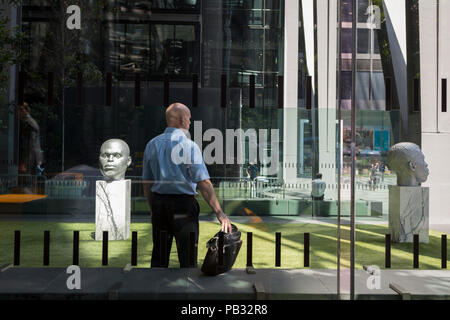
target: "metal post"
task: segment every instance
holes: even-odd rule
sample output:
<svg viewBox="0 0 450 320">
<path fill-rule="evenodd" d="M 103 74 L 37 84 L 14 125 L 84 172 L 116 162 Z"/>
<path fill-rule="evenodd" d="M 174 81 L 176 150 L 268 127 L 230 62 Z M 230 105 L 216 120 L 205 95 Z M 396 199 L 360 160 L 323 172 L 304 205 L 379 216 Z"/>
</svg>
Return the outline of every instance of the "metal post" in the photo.
<svg viewBox="0 0 450 320">
<path fill-rule="evenodd" d="M 350 299 L 355 300 L 355 192 L 356 154 L 356 82 L 357 60 L 357 11 L 358 9 L 356 0 L 352 0 L 352 5 L 352 91 L 351 114 L 351 153 L 352 157 L 351 161 L 352 165 L 351 174 L 351 204 L 350 239 Z"/>
<path fill-rule="evenodd" d="M 281 267 L 281 233 L 277 232 L 276 235 L 276 243 L 275 266 L 277 267 Z"/>
<path fill-rule="evenodd" d="M 133 266 L 137 266 L 137 254 L 138 238 L 138 234 L 135 230 L 133 233 L 132 231 L 132 246 L 131 261 L 131 265 Z"/>
<path fill-rule="evenodd" d="M 20 264 L 20 247 L 21 235 L 21 231 L 15 231 L 14 244 L 14 264 L 15 266 L 19 266 Z"/>
<path fill-rule="evenodd" d="M 419 236 L 420 235 L 416 234 L 414 236 L 414 256 L 413 267 L 414 269 L 418 269 L 419 267 Z"/>
<path fill-rule="evenodd" d="M 247 232 L 247 267 L 252 267 L 253 265 L 252 257 L 253 235 L 250 231 L 248 234 Z"/>
<path fill-rule="evenodd" d="M 385 268 L 391 268 L 391 236 L 390 234 L 386 234 L 385 239 Z"/>
<path fill-rule="evenodd" d="M 79 265 L 79 231 L 74 231 L 73 234 L 73 265 Z"/>
<path fill-rule="evenodd" d="M 305 233 L 304 236 L 304 267 L 306 268 L 310 267 L 310 235 L 309 233 Z"/>
<path fill-rule="evenodd" d="M 108 231 L 103 231 L 103 238 L 102 255 L 102 264 L 103 266 L 107 266 L 108 264 Z"/>
<path fill-rule="evenodd" d="M 441 262 L 442 269 L 447 269 L 447 235 L 442 235 L 441 242 L 441 256 L 442 264 Z"/>
<path fill-rule="evenodd" d="M 43 264 L 44 266 L 48 266 L 50 262 L 50 231 L 44 231 L 44 247 Z"/>
</svg>

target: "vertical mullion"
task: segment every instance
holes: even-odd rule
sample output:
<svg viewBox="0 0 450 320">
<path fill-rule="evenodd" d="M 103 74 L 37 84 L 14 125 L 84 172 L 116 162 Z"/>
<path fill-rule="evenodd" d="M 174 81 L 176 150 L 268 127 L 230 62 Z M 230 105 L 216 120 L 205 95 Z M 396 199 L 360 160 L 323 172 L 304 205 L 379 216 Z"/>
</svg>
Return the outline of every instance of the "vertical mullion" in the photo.
<svg viewBox="0 0 450 320">
<path fill-rule="evenodd" d="M 165 74 L 164 77 L 164 106 L 166 109 L 169 105 L 170 95 L 170 79 L 168 74 Z"/>
<path fill-rule="evenodd" d="M 278 107 L 279 109 L 283 109 L 284 107 L 284 78 L 283 76 L 279 76 L 277 77 L 278 81 Z"/>
<path fill-rule="evenodd" d="M 415 112 L 419 112 L 420 110 L 420 80 L 419 78 L 415 78 L 414 81 L 414 86 L 413 84 L 414 89 L 413 96 L 414 94 L 414 99 L 413 111 Z"/>
<path fill-rule="evenodd" d="M 78 72 L 77 77 L 77 105 L 81 106 L 83 103 L 83 74 L 82 72 Z"/>
<path fill-rule="evenodd" d="M 311 76 L 307 76 L 306 79 L 306 108 L 307 110 L 311 110 L 312 108 L 312 78 Z"/>
<path fill-rule="evenodd" d="M 356 181 L 355 177 L 356 163 L 355 159 L 356 157 L 356 83 L 357 61 L 357 8 L 357 1 L 353 0 L 352 3 L 352 89 L 351 112 L 351 160 L 352 164 L 351 175 L 351 204 L 350 227 L 350 299 L 355 300 L 355 185 Z"/>
<path fill-rule="evenodd" d="M 105 105 L 107 106 L 111 106 L 112 104 L 112 76 L 111 72 L 108 72 L 106 75 L 106 94 Z"/>
<path fill-rule="evenodd" d="M 227 106 L 227 77 L 224 73 L 221 77 L 221 94 L 220 92 L 221 100 L 221 106 L 222 108 L 226 108 Z"/>
<path fill-rule="evenodd" d="M 141 82 L 140 75 L 141 74 L 137 73 L 135 75 L 135 106 L 140 106 L 141 104 Z"/>
<path fill-rule="evenodd" d="M 48 78 L 47 97 L 47 104 L 48 106 L 52 106 L 53 104 L 53 100 L 54 82 L 54 73 L 52 72 L 48 72 Z"/>
<path fill-rule="evenodd" d="M 385 80 L 385 86 L 386 104 L 386 111 L 391 111 L 392 109 L 392 82 L 390 77 L 386 77 Z"/>
<path fill-rule="evenodd" d="M 249 92 L 249 107 L 251 108 L 255 108 L 255 75 L 250 75 Z"/>
<path fill-rule="evenodd" d="M 24 101 L 24 97 L 25 81 L 25 73 L 24 71 L 20 71 L 19 73 L 18 86 L 18 103 L 19 105 L 23 105 Z"/>
<path fill-rule="evenodd" d="M 199 82 L 198 75 L 196 74 L 194 74 L 192 78 L 192 107 L 198 107 L 198 80 Z"/>
</svg>

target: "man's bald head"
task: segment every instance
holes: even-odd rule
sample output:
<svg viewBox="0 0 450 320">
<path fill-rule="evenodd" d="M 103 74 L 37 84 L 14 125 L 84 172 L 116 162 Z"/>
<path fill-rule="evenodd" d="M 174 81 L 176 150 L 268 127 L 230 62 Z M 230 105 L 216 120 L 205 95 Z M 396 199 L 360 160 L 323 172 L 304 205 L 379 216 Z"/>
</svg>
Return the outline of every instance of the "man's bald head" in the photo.
<svg viewBox="0 0 450 320">
<path fill-rule="evenodd" d="M 167 108 L 166 113 L 166 118 L 167 126 L 176 128 L 181 129 L 189 130 L 191 113 L 188 107 L 180 103 L 174 103 Z"/>
</svg>

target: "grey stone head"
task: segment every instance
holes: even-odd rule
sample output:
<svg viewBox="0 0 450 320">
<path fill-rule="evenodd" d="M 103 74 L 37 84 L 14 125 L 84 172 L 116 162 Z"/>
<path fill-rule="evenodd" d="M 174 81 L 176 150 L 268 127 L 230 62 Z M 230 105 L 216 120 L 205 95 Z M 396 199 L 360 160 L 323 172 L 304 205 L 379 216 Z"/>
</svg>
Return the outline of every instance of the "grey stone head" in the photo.
<svg viewBox="0 0 450 320">
<path fill-rule="evenodd" d="M 397 182 L 398 186 L 419 186 L 427 180 L 429 173 L 428 165 L 425 161 L 425 158 L 419 146 L 413 143 L 400 143 L 392 147 L 388 153 L 387 162 L 391 169 L 397 173 Z"/>
<path fill-rule="evenodd" d="M 101 172 L 107 182 L 124 180 L 126 171 L 132 161 L 130 155 L 130 151 L 129 147 L 125 141 L 118 139 L 111 139 L 103 143 L 101 147 L 100 152 L 99 160 Z"/>
</svg>

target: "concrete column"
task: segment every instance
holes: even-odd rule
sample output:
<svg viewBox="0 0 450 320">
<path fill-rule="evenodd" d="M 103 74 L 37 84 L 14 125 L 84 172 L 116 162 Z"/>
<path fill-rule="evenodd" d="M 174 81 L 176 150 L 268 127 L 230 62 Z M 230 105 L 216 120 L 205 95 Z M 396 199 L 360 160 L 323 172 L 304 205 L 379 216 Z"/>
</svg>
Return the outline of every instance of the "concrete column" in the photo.
<svg viewBox="0 0 450 320">
<path fill-rule="evenodd" d="M 291 164 L 297 164 L 298 124 L 298 69 L 298 41 L 299 1 L 284 1 L 285 5 L 284 48 L 284 109 L 283 116 L 284 120 L 283 131 L 283 178 L 286 183 L 295 183 L 297 180 L 297 168 Z M 287 163 L 292 166 L 286 166 Z"/>
<path fill-rule="evenodd" d="M 406 5 L 405 0 L 383 0 L 383 6 L 386 19 L 387 30 L 392 59 L 393 66 L 396 83 L 397 91 L 400 107 L 402 123 L 402 133 L 404 137 L 408 137 L 408 114 L 409 116 L 408 99 L 407 72 L 407 55 L 406 12 Z"/>
<path fill-rule="evenodd" d="M 422 132 L 427 133 L 434 132 L 438 132 L 437 121 L 438 95 L 438 85 L 437 76 L 438 64 L 437 37 L 438 33 L 437 24 L 437 0 L 419 0 L 420 49 L 421 89 L 421 102 L 422 110 L 421 114 Z"/>
<path fill-rule="evenodd" d="M 450 0 L 439 0 L 439 9 L 438 43 L 437 41 L 438 51 L 438 76 L 437 80 L 438 90 L 437 113 L 438 117 L 438 133 L 450 133 L 450 112 L 442 112 L 442 105 L 441 101 L 442 95 L 442 83 L 441 79 L 447 79 L 447 105 L 448 103 L 448 93 L 450 77 L 450 62 L 448 58 L 450 55 L 450 22 L 448 18 L 450 14 Z"/>
<path fill-rule="evenodd" d="M 442 113 L 441 106 L 441 79 L 450 77 L 450 64 L 447 60 L 450 53 L 450 46 L 448 42 L 450 38 L 449 24 L 446 20 L 446 15 L 450 14 L 450 0 L 419 0 L 420 48 L 421 88 L 421 98 L 422 148 L 426 161 L 429 165 L 430 173 L 428 180 L 423 186 L 430 187 L 430 224 L 450 224 L 450 185 L 449 181 L 450 175 L 450 168 L 447 163 L 450 156 L 450 128 L 448 114 Z"/>
<path fill-rule="evenodd" d="M 336 184 L 336 110 L 337 98 L 336 94 L 337 46 L 337 1 L 317 0 L 317 12 L 321 12 L 317 16 L 317 37 L 318 75 L 318 88 L 317 92 L 318 96 L 318 129 L 317 131 L 319 139 L 318 149 L 319 165 L 318 172 L 322 173 L 324 181 L 329 185 Z M 337 198 L 337 194 L 335 189 L 326 188 L 325 198 Z"/>
</svg>

